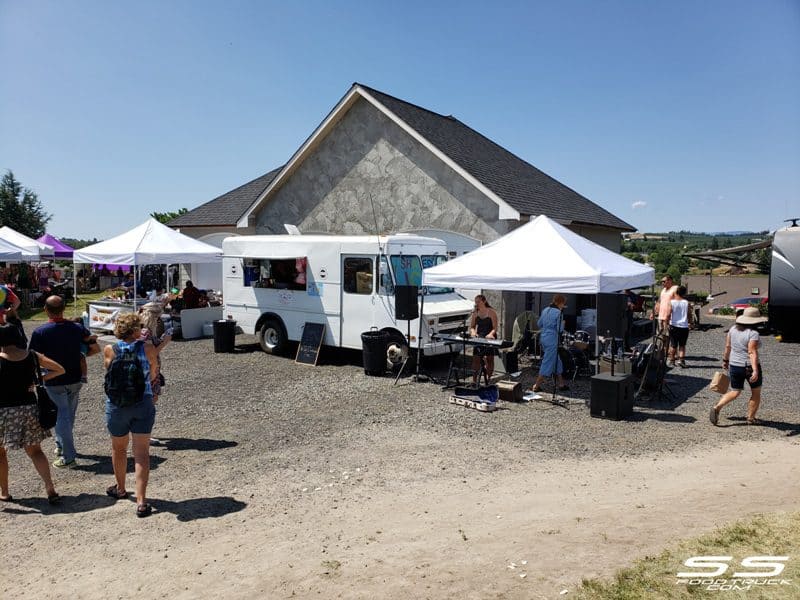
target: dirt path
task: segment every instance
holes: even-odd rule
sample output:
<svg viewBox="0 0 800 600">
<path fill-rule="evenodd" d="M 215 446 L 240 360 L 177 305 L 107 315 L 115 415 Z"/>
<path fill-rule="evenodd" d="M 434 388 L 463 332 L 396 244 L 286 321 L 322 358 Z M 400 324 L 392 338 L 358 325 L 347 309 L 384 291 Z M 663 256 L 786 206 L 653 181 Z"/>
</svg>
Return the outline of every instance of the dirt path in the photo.
<svg viewBox="0 0 800 600">
<path fill-rule="evenodd" d="M 72 497 L 74 512 L 44 516 L 23 506 L 7 507 L 0 517 L 5 560 L 0 595 L 4 598 L 123 598 L 135 593 L 144 598 L 310 598 L 553 598 L 563 589 L 574 589 L 581 578 L 609 574 L 640 556 L 657 552 L 672 541 L 698 534 L 751 513 L 800 510 L 800 442 L 790 440 L 738 443 L 722 450 L 698 449 L 688 455 L 585 462 L 570 460 L 511 460 L 503 472 L 427 478 L 417 482 L 382 472 L 380 479 L 367 468 L 327 474 L 331 482 L 299 489 L 300 481 L 279 474 L 267 475 L 235 490 L 196 490 L 189 480 L 169 484 L 173 506 L 145 521 L 132 518 L 133 505 L 125 502 L 97 507 L 98 497 Z M 217 496 L 222 509 L 216 518 L 183 520 L 193 496 Z M 383 447 L 378 451 L 392 453 L 398 448 Z"/>
</svg>

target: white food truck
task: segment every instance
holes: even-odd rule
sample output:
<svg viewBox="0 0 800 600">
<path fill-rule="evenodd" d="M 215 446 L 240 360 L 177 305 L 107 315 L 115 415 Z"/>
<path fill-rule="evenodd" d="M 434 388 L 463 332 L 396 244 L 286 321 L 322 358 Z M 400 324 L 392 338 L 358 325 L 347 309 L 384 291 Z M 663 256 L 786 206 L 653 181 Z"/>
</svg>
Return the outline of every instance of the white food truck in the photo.
<svg viewBox="0 0 800 600">
<path fill-rule="evenodd" d="M 244 333 L 257 334 L 263 351 L 279 354 L 285 351 L 288 341 L 300 341 L 305 322 L 325 324 L 324 345 L 357 349 L 362 347 L 361 334 L 374 328 L 390 333 L 387 361 L 395 365 L 400 363 L 411 348 L 419 347 L 419 318 L 408 321 L 395 318 L 395 286 L 420 286 L 423 269 L 447 261 L 447 248 L 442 240 L 409 234 L 396 234 L 384 236 L 287 235 L 264 235 L 229 237 L 223 241 L 223 286 L 226 318 L 235 319 Z M 474 303 L 448 288 L 420 289 L 419 302 L 423 305 L 421 347 L 425 355 L 443 354 L 452 351 L 447 345 L 430 340 L 431 333 L 452 333 L 467 324 Z"/>
</svg>

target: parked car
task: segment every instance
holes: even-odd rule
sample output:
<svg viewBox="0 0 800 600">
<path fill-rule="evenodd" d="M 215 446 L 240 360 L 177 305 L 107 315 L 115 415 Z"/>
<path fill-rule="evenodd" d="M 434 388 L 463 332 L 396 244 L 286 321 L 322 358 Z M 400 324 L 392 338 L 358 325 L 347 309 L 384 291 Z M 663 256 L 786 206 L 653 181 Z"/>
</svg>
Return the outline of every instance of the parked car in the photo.
<svg viewBox="0 0 800 600">
<path fill-rule="evenodd" d="M 738 298 L 728 303 L 716 305 L 708 309 L 708 314 L 716 314 L 723 308 L 729 308 L 734 310 L 737 315 L 746 308 L 755 305 L 768 305 L 768 296 L 752 296 L 747 297 Z"/>
</svg>

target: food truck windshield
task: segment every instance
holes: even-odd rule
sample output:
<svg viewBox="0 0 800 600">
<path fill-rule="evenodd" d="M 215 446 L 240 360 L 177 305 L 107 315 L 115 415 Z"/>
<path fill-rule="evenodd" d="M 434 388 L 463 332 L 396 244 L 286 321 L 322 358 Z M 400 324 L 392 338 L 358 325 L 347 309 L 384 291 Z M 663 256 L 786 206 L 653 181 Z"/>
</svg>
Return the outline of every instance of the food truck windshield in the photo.
<svg viewBox="0 0 800 600">
<path fill-rule="evenodd" d="M 410 255 L 391 255 L 390 260 L 394 278 L 395 285 L 409 285 L 421 287 L 422 283 L 422 270 L 443 263 L 447 261 L 447 256 L 443 255 L 424 255 L 420 256 Z M 426 287 L 427 294 L 445 294 L 454 292 L 452 288 L 438 287 Z"/>
</svg>

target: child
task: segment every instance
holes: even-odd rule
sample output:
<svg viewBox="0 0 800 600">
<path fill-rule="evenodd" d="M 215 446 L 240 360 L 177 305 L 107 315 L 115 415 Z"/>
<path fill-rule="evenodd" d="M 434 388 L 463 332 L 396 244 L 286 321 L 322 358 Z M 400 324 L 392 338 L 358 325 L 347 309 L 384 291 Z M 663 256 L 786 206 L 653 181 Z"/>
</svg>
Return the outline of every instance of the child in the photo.
<svg viewBox="0 0 800 600">
<path fill-rule="evenodd" d="M 172 339 L 171 330 L 165 332 L 163 322 L 160 318 L 163 310 L 160 304 L 151 302 L 144 305 L 140 310 L 140 319 L 143 326 L 140 339 L 155 347 L 157 352 L 157 368 L 155 372 L 151 372 L 151 387 L 153 395 L 153 404 L 157 402 L 165 384 L 165 379 L 161 371 L 161 362 L 160 353 Z M 151 436 L 150 445 L 161 445 L 162 441 Z"/>
<path fill-rule="evenodd" d="M 157 401 L 164 385 L 165 385 L 165 380 L 161 371 L 161 362 L 160 353 L 164 348 L 172 339 L 171 331 L 165 332 L 163 322 L 160 318 L 163 310 L 158 303 L 147 303 L 140 310 L 140 317 L 143 326 L 140 339 L 152 344 L 157 349 L 158 359 L 157 363 L 158 367 L 156 372 L 151 374 L 151 385 L 154 403 Z"/>
<path fill-rule="evenodd" d="M 81 343 L 80 348 L 81 355 L 80 357 L 81 383 L 88 383 L 88 368 L 86 358 L 90 345 L 97 342 L 97 336 L 93 335 L 88 340 Z M 81 317 L 76 317 L 72 321 L 82 325 L 86 325 Z"/>
</svg>

